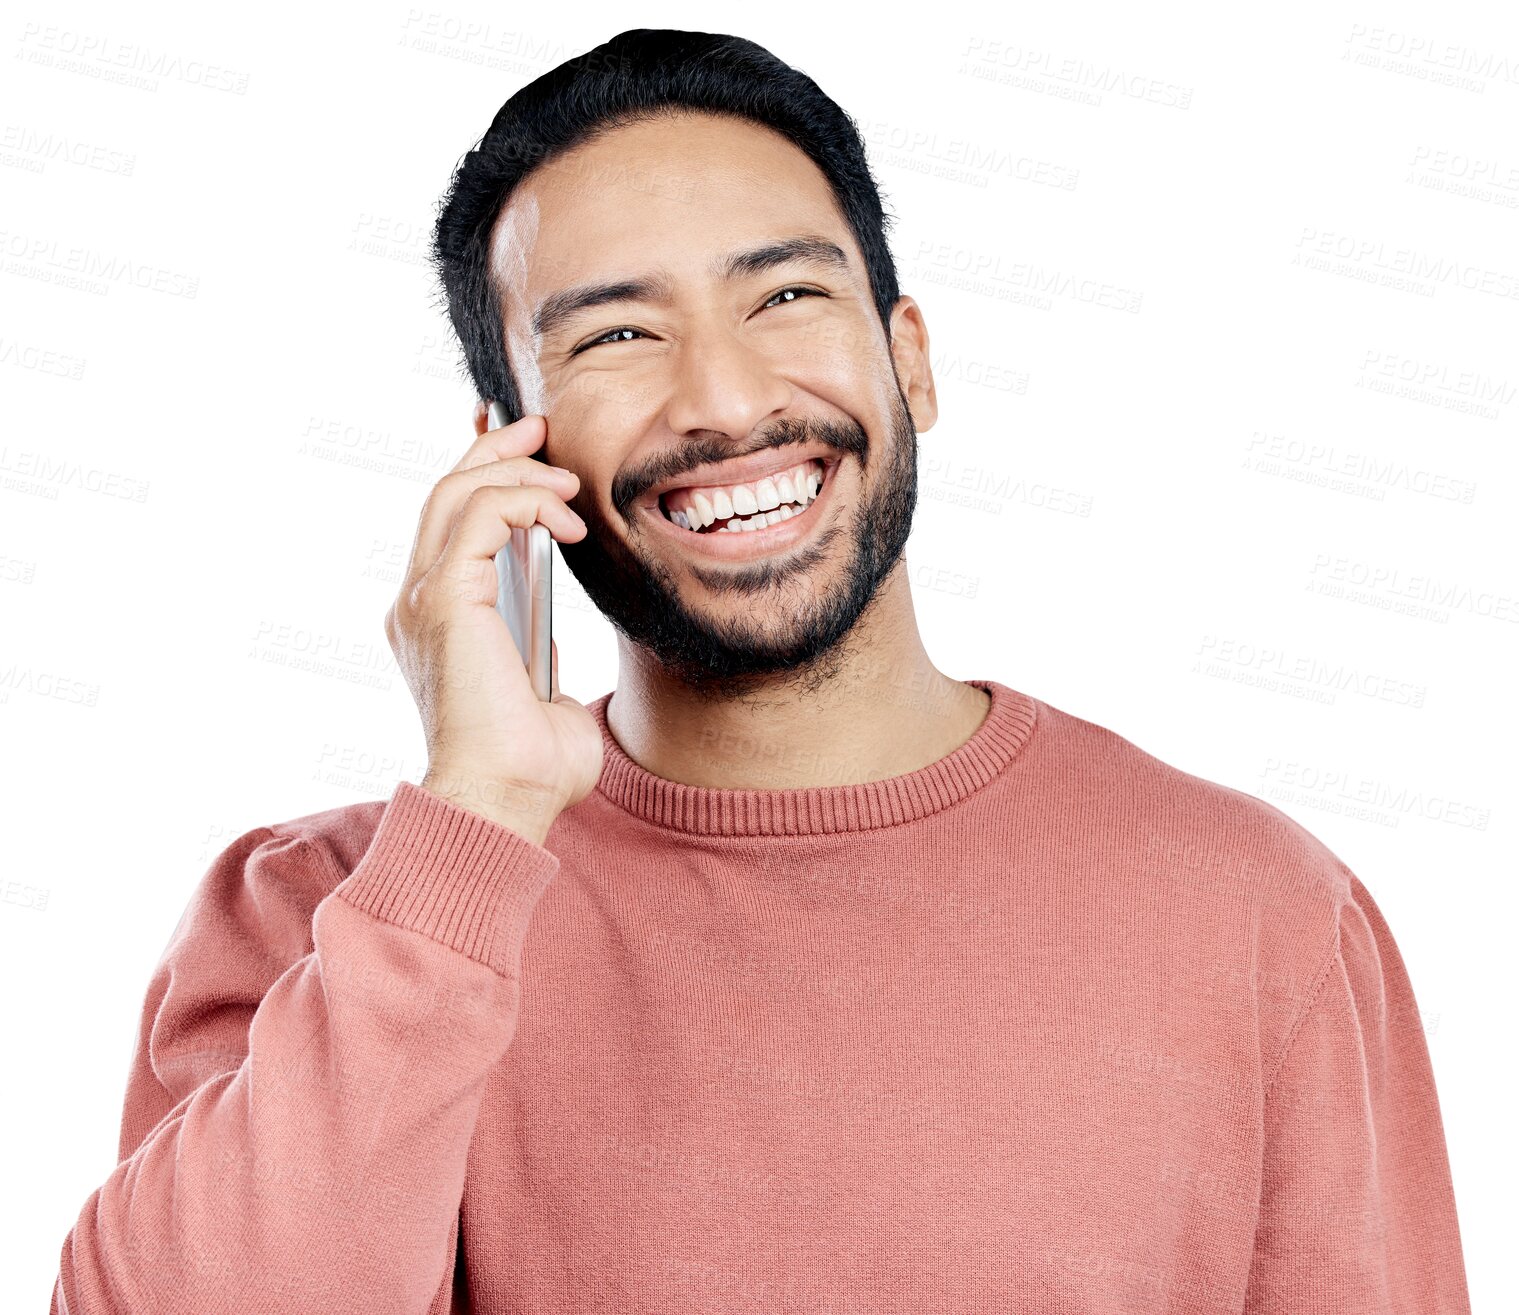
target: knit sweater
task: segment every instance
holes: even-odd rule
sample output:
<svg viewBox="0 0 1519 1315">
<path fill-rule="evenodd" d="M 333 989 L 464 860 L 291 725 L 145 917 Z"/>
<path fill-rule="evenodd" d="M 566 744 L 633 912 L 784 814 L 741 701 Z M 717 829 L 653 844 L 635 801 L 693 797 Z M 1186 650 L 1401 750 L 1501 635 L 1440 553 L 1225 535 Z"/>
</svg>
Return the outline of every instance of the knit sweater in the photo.
<svg viewBox="0 0 1519 1315">
<path fill-rule="evenodd" d="M 768 790 L 693 787 L 652 776 L 620 749 L 596 700 L 606 755 L 598 788 L 556 820 L 543 846 L 405 781 L 391 795 L 249 830 L 210 864 L 148 988 L 126 1092 L 117 1167 L 85 1204 L 63 1245 L 53 1315 L 704 1312 L 948 1315 L 957 1312 L 1468 1315 L 1461 1245 L 1435 1086 L 1413 991 L 1388 926 L 1359 878 L 1309 832 L 1264 801 L 1171 767 L 1112 732 L 992 680 L 990 711 L 967 742 L 922 770 L 856 785 Z"/>
</svg>

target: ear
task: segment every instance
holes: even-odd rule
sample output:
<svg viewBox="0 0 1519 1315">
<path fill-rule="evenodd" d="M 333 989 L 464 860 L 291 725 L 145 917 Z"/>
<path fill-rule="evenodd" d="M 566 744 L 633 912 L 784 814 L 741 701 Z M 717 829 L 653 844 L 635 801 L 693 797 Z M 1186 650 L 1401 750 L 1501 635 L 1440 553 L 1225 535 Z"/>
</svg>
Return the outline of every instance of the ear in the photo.
<svg viewBox="0 0 1519 1315">
<path fill-rule="evenodd" d="M 474 411 L 474 426 L 477 437 L 483 435 L 489 427 L 488 422 L 488 403 L 486 399 L 477 399 Z"/>
<path fill-rule="evenodd" d="M 937 420 L 936 392 L 931 366 L 929 336 L 919 306 L 911 296 L 903 295 L 897 300 L 892 313 L 892 332 L 891 353 L 899 386 L 906 399 L 914 427 L 920 434 L 930 429 Z"/>
</svg>

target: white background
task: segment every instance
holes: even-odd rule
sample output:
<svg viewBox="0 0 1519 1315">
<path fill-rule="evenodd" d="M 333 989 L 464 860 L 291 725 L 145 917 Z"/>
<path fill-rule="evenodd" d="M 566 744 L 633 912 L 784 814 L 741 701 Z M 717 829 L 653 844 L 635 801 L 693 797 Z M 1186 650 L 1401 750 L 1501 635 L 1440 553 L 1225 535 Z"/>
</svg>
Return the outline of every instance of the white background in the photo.
<svg viewBox="0 0 1519 1315">
<path fill-rule="evenodd" d="M 504 98 L 552 66 L 632 25 L 737 31 L 807 71 L 860 122 L 891 211 L 902 284 L 925 308 L 942 413 L 922 442 L 920 509 L 907 555 L 929 653 L 953 677 L 993 677 L 1111 729 L 1183 769 L 1263 796 L 1321 837 L 1367 884 L 1394 929 L 1419 996 L 1442 1101 L 1475 1308 L 1495 1310 L 1510 1296 L 1516 1172 L 1512 1115 L 1516 602 L 1514 474 L 1519 407 L 1519 31 L 1513 7 L 1366 3 L 1235 13 L 1213 7 L 941 4 L 852 22 L 817 5 L 321 6 L 22 5 L 0 26 L 0 396 L 0 762 L 5 810 L 0 937 L 5 1016 L 3 1272 L 16 1309 L 44 1309 L 64 1235 L 113 1160 L 128 1062 L 148 977 L 214 854 L 251 827 L 390 793 L 425 770 L 419 722 L 381 630 L 426 492 L 469 445 L 471 402 L 424 259 L 435 201 Z M 554 572 L 562 687 L 586 703 L 616 685 L 613 634 L 562 567 Z M 1118 89 L 1081 93 L 1083 73 Z"/>
</svg>

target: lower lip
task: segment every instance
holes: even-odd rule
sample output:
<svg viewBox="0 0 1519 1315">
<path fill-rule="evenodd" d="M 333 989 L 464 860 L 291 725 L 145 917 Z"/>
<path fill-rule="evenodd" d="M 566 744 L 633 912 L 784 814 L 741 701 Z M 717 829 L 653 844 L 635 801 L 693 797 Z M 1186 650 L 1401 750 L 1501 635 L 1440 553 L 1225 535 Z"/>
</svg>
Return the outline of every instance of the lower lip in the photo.
<svg viewBox="0 0 1519 1315">
<path fill-rule="evenodd" d="M 714 559 L 734 561 L 748 560 L 791 547 L 807 537 L 821 521 L 823 512 L 830 499 L 841 458 L 825 466 L 824 478 L 817 497 L 802 511 L 777 524 L 750 531 L 689 531 L 669 520 L 657 503 L 644 509 L 644 514 L 652 518 L 660 531 L 674 537 L 686 548 Z"/>
</svg>

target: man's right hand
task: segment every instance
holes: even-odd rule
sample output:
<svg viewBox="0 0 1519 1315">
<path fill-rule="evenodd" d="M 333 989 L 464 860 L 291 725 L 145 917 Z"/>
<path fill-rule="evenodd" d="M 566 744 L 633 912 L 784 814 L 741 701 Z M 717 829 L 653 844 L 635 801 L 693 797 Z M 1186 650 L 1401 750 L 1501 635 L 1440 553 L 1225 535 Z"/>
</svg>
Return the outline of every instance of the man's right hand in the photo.
<svg viewBox="0 0 1519 1315">
<path fill-rule="evenodd" d="M 435 485 L 424 507 L 405 580 L 385 619 L 385 631 L 421 713 L 430 763 L 421 787 L 515 830 L 541 846 L 557 813 L 588 795 L 601 773 L 603 747 L 599 728 L 589 709 L 558 691 L 557 646 L 552 646 L 552 702 L 538 699 L 507 624 L 497 610 L 498 579 L 494 556 L 510 540 L 512 529 L 543 523 L 556 540 L 575 542 L 587 532 L 585 524 L 565 503 L 580 487 L 577 475 L 531 458 L 546 440 L 547 419 L 532 414 L 498 430 L 484 429 L 483 406 L 477 410 L 477 440 L 451 472 Z"/>
</svg>

